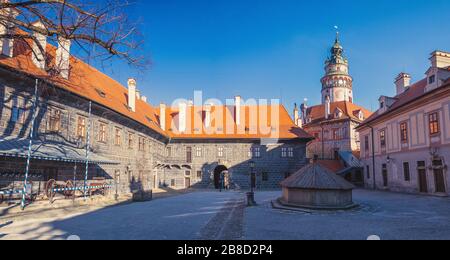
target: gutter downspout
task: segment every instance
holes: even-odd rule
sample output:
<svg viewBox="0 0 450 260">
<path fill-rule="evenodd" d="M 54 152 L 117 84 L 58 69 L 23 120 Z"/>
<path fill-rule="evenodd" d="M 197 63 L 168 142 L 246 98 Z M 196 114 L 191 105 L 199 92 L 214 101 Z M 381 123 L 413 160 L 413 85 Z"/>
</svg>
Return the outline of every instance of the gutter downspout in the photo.
<svg viewBox="0 0 450 260">
<path fill-rule="evenodd" d="M 324 139 L 325 141 L 324 132 L 324 128 L 322 124 L 320 126 L 322 131 L 321 132 L 321 143 L 322 147 L 321 150 L 322 148 L 321 155 L 323 161 L 325 159 L 324 156 L 325 158 L 324 153 L 325 146 Z"/>
<path fill-rule="evenodd" d="M 372 168 L 373 174 L 373 189 L 375 190 L 377 189 L 376 184 L 376 173 L 375 152 L 375 141 L 374 128 L 372 126 L 368 125 L 368 126 L 371 130 L 372 140 L 372 162 L 373 170 Z"/>
</svg>

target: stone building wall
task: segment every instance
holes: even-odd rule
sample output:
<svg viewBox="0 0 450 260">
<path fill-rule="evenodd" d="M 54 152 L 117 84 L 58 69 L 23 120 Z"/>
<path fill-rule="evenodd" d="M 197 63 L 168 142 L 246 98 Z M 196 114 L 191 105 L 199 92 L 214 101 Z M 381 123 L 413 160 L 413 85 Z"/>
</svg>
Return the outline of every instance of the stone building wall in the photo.
<svg viewBox="0 0 450 260">
<path fill-rule="evenodd" d="M 152 170 L 156 154 L 162 150 L 165 145 L 163 138 L 147 128 L 106 108 L 93 104 L 91 120 L 91 152 L 120 163 L 116 165 L 97 165 L 89 170 L 94 173 L 89 178 L 102 176 L 116 180 L 119 184 L 119 191 L 123 193 L 130 192 L 132 184 L 147 189 L 154 187 Z M 40 98 L 37 112 L 35 132 L 36 138 L 42 141 L 57 141 L 69 146 L 80 148 L 85 148 L 86 140 L 82 140 L 76 137 L 77 126 L 79 117 L 88 118 L 89 101 L 64 91 L 49 87 L 39 87 Z M 34 86 L 34 82 L 23 77 L 2 71 L 0 71 L 0 89 L 2 105 L 0 124 L 0 136 L 5 137 L 28 138 L 31 127 L 31 108 Z M 63 180 L 73 176 L 73 167 L 42 161 L 33 161 L 33 167 L 35 166 L 43 173 L 48 176 L 50 171 L 57 170 L 57 178 Z M 48 127 L 50 114 L 53 109 L 61 110 L 61 127 L 58 133 L 50 132 Z M 23 110 L 23 122 L 11 122 L 13 104 L 18 104 Z M 0 170 L 11 172 L 25 172 L 22 164 L 18 163 L 16 169 L 12 169 L 5 164 L 0 162 Z M 100 123 L 105 124 L 107 136 L 105 143 L 99 140 L 99 131 Z M 121 145 L 115 145 L 115 128 L 121 129 Z M 145 147 L 143 151 L 139 151 L 139 137 L 145 138 Z M 129 132 L 133 137 L 133 142 L 129 148 Z M 82 175 L 84 178 L 84 166 L 78 164 L 79 170 L 83 171 Z"/>
<path fill-rule="evenodd" d="M 225 141 L 211 142 L 205 143 L 174 143 L 167 145 L 171 151 L 171 156 L 168 156 L 166 162 L 171 162 L 180 165 L 189 165 L 191 168 L 185 167 L 179 168 L 175 167 L 158 170 L 158 178 L 160 183 L 175 188 L 184 188 L 187 180 L 194 187 L 203 187 L 214 188 L 214 175 L 216 168 L 224 166 L 229 171 L 232 187 L 237 188 L 248 189 L 250 186 L 250 160 L 255 163 L 255 171 L 257 178 L 257 187 L 262 189 L 279 188 L 279 183 L 289 175 L 294 173 L 307 163 L 305 153 L 305 143 L 283 143 L 264 146 L 256 143 L 250 143 L 243 141 L 234 141 L 236 142 Z M 187 163 L 187 151 L 189 147 L 192 149 L 192 164 Z M 286 157 L 282 157 L 283 149 L 286 149 Z M 292 148 L 293 153 L 289 158 L 289 148 Z"/>
</svg>

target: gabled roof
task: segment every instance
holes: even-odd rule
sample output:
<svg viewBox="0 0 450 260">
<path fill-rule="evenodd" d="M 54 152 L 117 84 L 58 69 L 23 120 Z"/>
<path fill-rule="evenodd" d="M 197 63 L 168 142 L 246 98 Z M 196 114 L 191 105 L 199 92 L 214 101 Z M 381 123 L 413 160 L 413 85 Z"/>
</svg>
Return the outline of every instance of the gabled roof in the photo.
<svg viewBox="0 0 450 260">
<path fill-rule="evenodd" d="M 167 115 L 166 132 L 161 128 L 159 120 L 159 109 L 157 109 L 150 104 L 139 99 L 136 99 L 136 112 L 132 112 L 128 106 L 128 89 L 113 79 L 84 62 L 72 56 L 70 58 L 70 76 L 68 80 L 58 76 L 50 76 L 47 72 L 36 67 L 32 60 L 32 52 L 29 46 L 33 46 L 31 40 L 15 40 L 14 47 L 14 54 L 12 58 L 0 55 L 0 66 L 15 71 L 44 80 L 60 88 L 92 101 L 110 109 L 147 127 L 155 131 L 166 138 L 223 138 L 227 139 L 232 138 L 266 138 L 272 136 L 272 134 L 265 134 L 260 131 L 255 134 L 243 133 L 245 134 L 222 134 L 208 135 L 203 132 L 196 135 L 192 128 L 191 134 L 178 134 L 169 130 L 170 124 L 177 112 L 175 109 L 167 109 Z M 283 106 L 279 106 L 280 113 L 279 118 L 280 125 L 275 129 L 279 133 L 278 138 L 284 139 L 313 138 L 296 126 Z M 50 61 L 49 68 L 55 63 L 56 47 L 48 44 L 46 50 Z M 193 111 L 186 121 L 193 121 L 194 116 Z M 253 127 L 251 123 L 245 123 L 249 128 Z M 258 122 L 258 126 L 262 123 Z"/>
<path fill-rule="evenodd" d="M 364 113 L 364 118 L 368 118 L 373 113 L 363 107 L 357 105 L 353 103 L 345 101 L 339 102 L 334 102 L 330 104 L 330 111 L 336 111 L 336 109 L 340 109 L 343 113 L 342 117 L 338 119 L 334 118 L 332 114 L 328 121 L 325 117 L 325 106 L 324 104 L 311 107 L 307 109 L 307 117 L 311 117 L 311 122 L 305 125 L 320 123 L 330 121 L 346 119 L 349 119 L 360 122 L 363 121 L 359 119 L 358 114 L 360 111 Z"/>
</svg>

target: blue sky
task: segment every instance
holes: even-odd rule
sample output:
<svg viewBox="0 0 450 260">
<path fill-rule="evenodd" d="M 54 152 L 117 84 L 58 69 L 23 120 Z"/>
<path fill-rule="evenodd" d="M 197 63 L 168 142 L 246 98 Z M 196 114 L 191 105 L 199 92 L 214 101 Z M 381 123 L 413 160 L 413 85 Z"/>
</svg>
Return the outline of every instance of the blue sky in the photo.
<svg viewBox="0 0 450 260">
<path fill-rule="evenodd" d="M 350 63 L 351 74 L 354 78 L 355 102 L 368 108 L 376 109 L 378 97 L 382 94 L 393 95 L 395 90 L 393 82 L 395 76 L 402 71 L 411 73 L 414 81 L 422 78 L 429 65 L 429 54 L 436 49 L 450 51 L 450 28 L 449 19 L 450 1 L 446 0 L 353 0 L 329 1 L 273 0 L 136 0 L 135 4 L 127 11 L 132 18 L 140 20 L 140 30 L 145 39 L 144 54 L 150 58 L 153 64 L 148 71 L 142 72 L 121 63 L 105 69 L 106 73 L 125 84 L 128 77 L 137 77 L 138 86 L 154 106 L 162 102 L 170 103 L 177 98 L 191 98 L 194 90 L 203 90 L 206 98 L 226 99 L 240 94 L 244 98 L 281 98 L 283 103 L 291 110 L 294 102 L 301 102 L 306 96 L 310 105 L 319 103 L 324 62 L 335 37 L 334 24 L 340 27 L 341 39 Z"/>
</svg>

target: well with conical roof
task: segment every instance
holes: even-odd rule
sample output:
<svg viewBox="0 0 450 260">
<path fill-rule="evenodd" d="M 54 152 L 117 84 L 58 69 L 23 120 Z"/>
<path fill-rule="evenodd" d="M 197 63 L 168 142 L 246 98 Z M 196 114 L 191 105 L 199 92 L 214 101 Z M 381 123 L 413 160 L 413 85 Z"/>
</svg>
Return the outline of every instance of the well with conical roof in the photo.
<svg viewBox="0 0 450 260">
<path fill-rule="evenodd" d="M 317 163 L 313 163 L 302 168 L 296 173 L 281 183 L 283 190 L 283 196 L 278 201 L 285 206 L 312 209 L 320 209 L 329 210 L 348 209 L 357 206 L 353 202 L 353 192 L 354 186 L 341 177 L 330 171 Z"/>
</svg>

